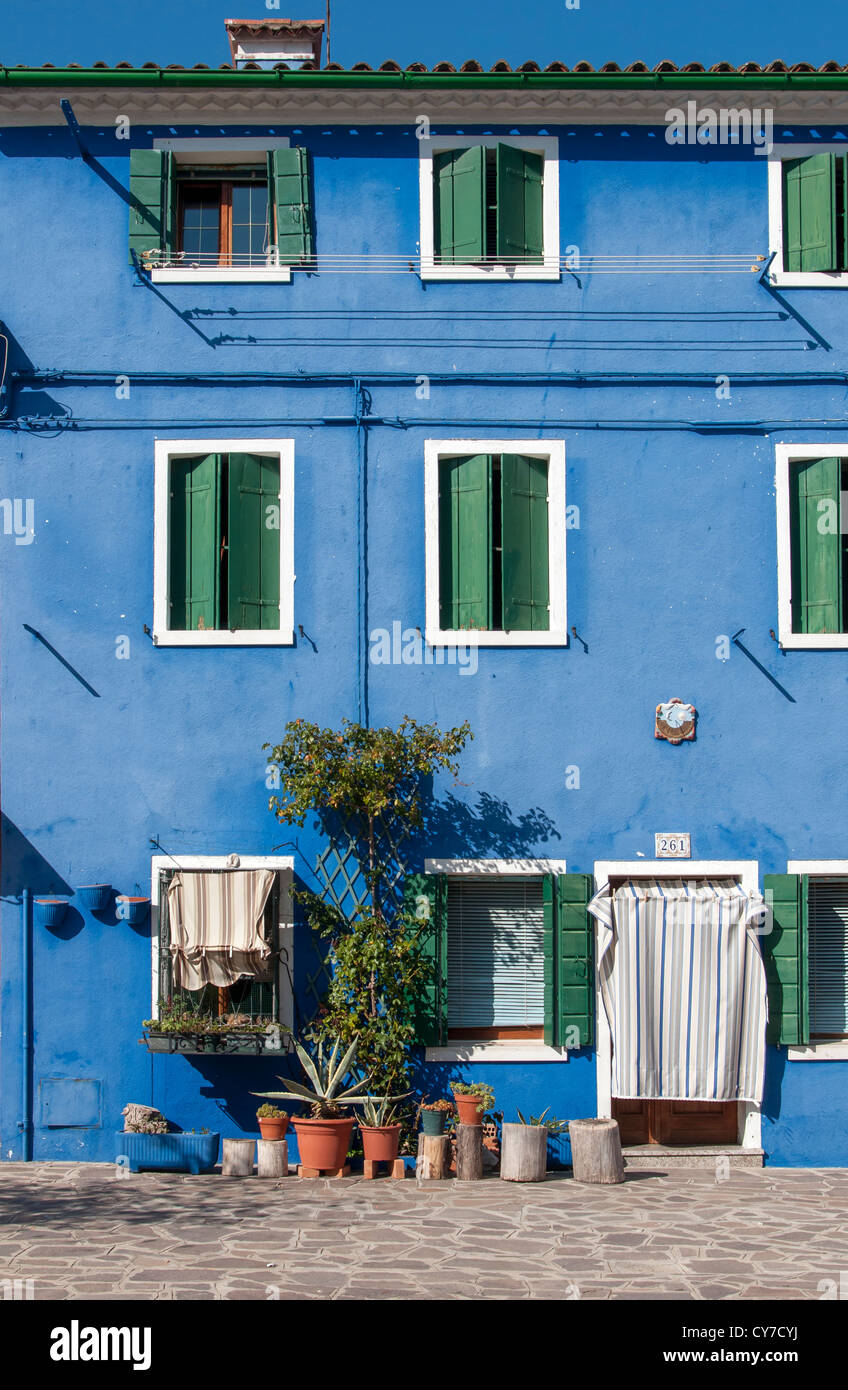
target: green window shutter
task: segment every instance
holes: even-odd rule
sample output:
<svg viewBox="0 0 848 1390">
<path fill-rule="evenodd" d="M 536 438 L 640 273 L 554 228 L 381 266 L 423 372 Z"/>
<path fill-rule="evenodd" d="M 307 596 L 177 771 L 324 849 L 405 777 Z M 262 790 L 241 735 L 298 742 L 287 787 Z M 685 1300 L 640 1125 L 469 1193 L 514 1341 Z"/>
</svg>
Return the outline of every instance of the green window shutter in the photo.
<svg viewBox="0 0 848 1390">
<path fill-rule="evenodd" d="M 771 911 L 770 923 L 772 930 L 760 937 L 767 979 L 769 1017 L 767 1031 L 767 1042 L 790 1046 L 809 1042 L 808 938 L 807 921 L 807 880 L 803 875 L 764 875 L 766 902 Z"/>
<path fill-rule="evenodd" d="M 416 998 L 411 1001 L 415 1027 L 415 1042 L 425 1046 L 438 1046 L 447 1042 L 447 880 L 445 874 L 408 874 L 404 884 L 404 906 L 421 926 L 419 938 L 424 956 L 430 965 L 430 975 Z"/>
<path fill-rule="evenodd" d="M 792 465 L 790 475 L 790 502 L 792 537 L 792 630 L 801 633 L 834 633 L 843 631 L 842 595 L 841 460 L 836 457 Z"/>
<path fill-rule="evenodd" d="M 436 258 L 443 262 L 456 263 L 480 261 L 485 258 L 485 149 L 478 144 L 467 149 L 439 152 L 434 157 L 434 238 Z"/>
<path fill-rule="evenodd" d="M 785 269 L 789 271 L 834 271 L 845 267 L 844 252 L 840 257 L 837 241 L 837 168 L 845 179 L 846 156 L 823 153 L 782 162 L 783 188 L 784 256 Z"/>
<path fill-rule="evenodd" d="M 275 630 L 280 626 L 280 471 L 279 460 L 248 454 L 229 454 L 229 465 L 227 625 L 230 629 Z"/>
<path fill-rule="evenodd" d="M 492 458 L 486 454 L 467 457 L 441 459 L 439 466 L 439 526 L 440 622 L 443 630 L 475 629 L 488 631 L 492 624 Z"/>
<path fill-rule="evenodd" d="M 314 244 L 312 228 L 311 184 L 309 173 L 307 149 L 294 147 L 273 150 L 268 153 L 269 206 L 275 209 L 275 228 L 270 240 L 277 246 L 280 263 L 284 265 L 294 264 L 314 255 Z"/>
<path fill-rule="evenodd" d="M 594 1041 L 594 921 L 586 910 L 594 892 L 594 879 L 590 874 L 559 874 L 556 886 L 557 907 L 555 941 L 557 998 L 555 1015 L 556 1043 L 573 1048 L 591 1046 Z"/>
<path fill-rule="evenodd" d="M 174 230 L 172 154 L 159 150 L 137 149 L 130 152 L 130 190 L 129 239 L 130 263 L 134 250 L 140 261 L 149 250 L 172 250 L 174 245 Z"/>
<path fill-rule="evenodd" d="M 496 153 L 497 223 L 496 248 L 498 261 L 520 261 L 539 263 L 543 260 L 543 155 L 533 152 L 519 150 L 507 144 L 498 144 Z"/>
<path fill-rule="evenodd" d="M 516 455 L 503 454 L 501 463 L 503 627 L 505 631 L 543 631 L 549 629 L 548 467 L 547 461 Z"/>
<path fill-rule="evenodd" d="M 219 455 L 211 454 L 201 457 L 173 458 L 170 465 L 169 586 L 169 627 L 173 630 L 213 630 L 219 627 L 219 585 L 220 515 L 219 500 L 221 460 Z"/>
</svg>

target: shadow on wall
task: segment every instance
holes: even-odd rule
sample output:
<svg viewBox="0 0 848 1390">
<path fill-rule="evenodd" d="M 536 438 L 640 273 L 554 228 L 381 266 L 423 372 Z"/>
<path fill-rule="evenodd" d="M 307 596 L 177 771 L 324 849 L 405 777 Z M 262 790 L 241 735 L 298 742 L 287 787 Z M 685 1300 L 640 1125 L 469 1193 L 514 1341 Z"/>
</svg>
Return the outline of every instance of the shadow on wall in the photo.
<svg viewBox="0 0 848 1390">
<path fill-rule="evenodd" d="M 19 898 L 24 887 L 30 888 L 34 895 L 70 895 L 74 890 L 4 813 L 0 819 L 0 853 L 2 857 L 2 875 L 0 879 L 0 888 L 4 898 Z"/>
<path fill-rule="evenodd" d="M 429 795 L 424 798 L 422 838 L 427 853 L 452 858 L 494 857 L 499 858 L 524 858 L 538 855 L 540 845 L 547 841 L 562 838 L 553 821 L 541 807 L 533 807 L 516 816 L 507 801 L 481 791 L 475 803 L 466 803 L 452 794 L 437 802 Z"/>
<path fill-rule="evenodd" d="M 70 418 L 71 412 L 47 392 L 43 390 L 29 389 L 13 380 L 14 374 L 32 372 L 35 366 L 5 321 L 2 330 L 8 341 L 8 358 L 3 393 L 0 399 L 0 416 L 5 419 L 25 417 L 32 418 L 54 417 L 58 416 Z"/>
</svg>

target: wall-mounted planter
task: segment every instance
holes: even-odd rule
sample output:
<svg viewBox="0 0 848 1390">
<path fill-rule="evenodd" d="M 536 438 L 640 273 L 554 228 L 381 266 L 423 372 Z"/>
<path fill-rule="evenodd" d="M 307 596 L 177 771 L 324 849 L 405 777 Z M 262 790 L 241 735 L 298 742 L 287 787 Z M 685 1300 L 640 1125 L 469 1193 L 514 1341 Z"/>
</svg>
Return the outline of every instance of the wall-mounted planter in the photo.
<svg viewBox="0 0 848 1390">
<path fill-rule="evenodd" d="M 110 884 L 95 884 L 78 887 L 75 891 L 76 896 L 82 906 L 90 911 L 100 911 L 106 909 L 110 903 L 112 889 Z"/>
<path fill-rule="evenodd" d="M 181 1034 L 158 1032 L 148 1029 L 141 1040 L 150 1052 L 192 1055 L 236 1056 L 241 1055 L 278 1055 L 286 1049 L 278 1033 L 212 1033 Z"/>
<path fill-rule="evenodd" d="M 147 918 L 150 905 L 150 899 L 146 897 L 132 897 L 124 895 L 119 895 L 116 900 L 116 909 L 118 917 L 134 925 L 141 923 Z"/>
<path fill-rule="evenodd" d="M 34 903 L 35 920 L 42 925 L 52 927 L 61 925 L 67 912 L 68 900 L 63 898 L 35 898 Z"/>
<path fill-rule="evenodd" d="M 220 1133 L 200 1135 L 178 1132 L 163 1134 L 148 1134 L 117 1132 L 116 1137 L 116 1159 L 124 1158 L 131 1172 L 137 1172 L 141 1170 L 187 1172 L 196 1174 L 212 1172 L 217 1161 L 220 1143 Z"/>
</svg>

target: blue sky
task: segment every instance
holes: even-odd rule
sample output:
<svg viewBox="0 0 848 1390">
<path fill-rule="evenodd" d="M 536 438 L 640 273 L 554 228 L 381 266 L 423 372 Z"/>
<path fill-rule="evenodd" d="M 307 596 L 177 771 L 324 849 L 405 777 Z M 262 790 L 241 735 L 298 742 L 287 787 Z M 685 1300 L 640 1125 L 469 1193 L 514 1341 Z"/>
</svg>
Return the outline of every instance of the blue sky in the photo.
<svg viewBox="0 0 848 1390">
<path fill-rule="evenodd" d="M 567 9 L 566 0 L 427 0 L 419 5 L 408 0 L 332 0 L 333 59 L 347 65 L 360 60 L 376 65 L 388 57 L 406 63 L 476 58 L 487 66 L 503 57 L 514 65 L 531 58 L 543 64 L 558 58 L 571 65 L 584 58 L 596 65 L 611 59 L 623 66 L 639 58 L 652 65 L 662 59 L 703 63 L 783 60 L 821 62 L 831 58 L 848 64 L 848 9 L 842 0 L 778 0 L 755 4 L 750 0 L 593 0 L 579 0 L 579 9 Z M 112 0 L 0 0 L 0 60 L 7 65 L 104 61 L 207 63 L 214 66 L 229 59 L 223 18 L 286 15 L 315 19 L 325 14 L 325 0 L 280 0 L 280 10 L 267 10 L 265 0 L 145 0 L 142 5 Z"/>
</svg>

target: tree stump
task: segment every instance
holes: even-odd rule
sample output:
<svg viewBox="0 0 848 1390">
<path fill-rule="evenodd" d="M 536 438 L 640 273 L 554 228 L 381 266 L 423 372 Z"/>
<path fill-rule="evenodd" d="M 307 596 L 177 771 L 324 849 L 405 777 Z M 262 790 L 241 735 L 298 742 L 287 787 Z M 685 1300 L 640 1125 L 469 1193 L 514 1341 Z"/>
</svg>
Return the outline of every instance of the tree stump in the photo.
<svg viewBox="0 0 848 1390">
<path fill-rule="evenodd" d="M 257 1143 L 257 1173 L 260 1178 L 280 1178 L 288 1176 L 288 1146 L 286 1140 L 264 1140 L 260 1139 Z"/>
<path fill-rule="evenodd" d="M 256 1141 L 252 1139 L 245 1139 L 223 1138 L 222 1176 L 249 1177 L 253 1175 L 254 1155 Z"/>
<path fill-rule="evenodd" d="M 505 1122 L 502 1126 L 502 1142 L 500 1175 L 503 1180 L 526 1182 L 537 1182 L 545 1179 L 547 1164 L 547 1145 L 548 1133 L 546 1127 Z"/>
<path fill-rule="evenodd" d="M 448 1168 L 449 1142 L 449 1135 L 427 1135 L 419 1132 L 416 1168 L 416 1178 L 421 1181 L 444 1179 Z"/>
<path fill-rule="evenodd" d="M 456 1177 L 461 1181 L 481 1180 L 483 1172 L 483 1131 L 481 1125 L 457 1124 Z"/>
<path fill-rule="evenodd" d="M 617 1120 L 601 1118 L 572 1120 L 569 1125 L 573 1164 L 573 1177 L 577 1182 L 603 1184 L 618 1184 L 624 1182 L 624 1167 L 621 1149 L 619 1126 Z"/>
</svg>

